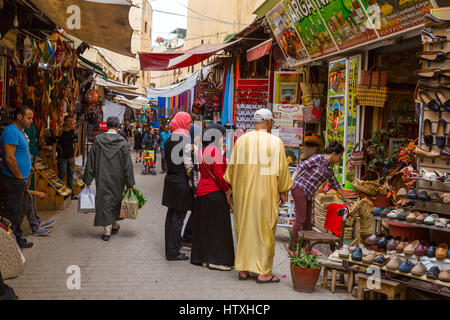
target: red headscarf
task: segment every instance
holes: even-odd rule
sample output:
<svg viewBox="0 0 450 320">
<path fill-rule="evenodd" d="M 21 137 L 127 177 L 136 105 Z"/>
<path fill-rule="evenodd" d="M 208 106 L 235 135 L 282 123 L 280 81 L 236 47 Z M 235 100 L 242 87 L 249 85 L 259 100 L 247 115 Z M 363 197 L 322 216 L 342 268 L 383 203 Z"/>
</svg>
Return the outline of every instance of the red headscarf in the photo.
<svg viewBox="0 0 450 320">
<path fill-rule="evenodd" d="M 191 122 L 191 115 L 185 112 L 178 112 L 174 117 L 170 123 L 170 131 L 174 134 L 181 134 L 185 136 L 188 136 L 189 132 L 188 127 Z"/>
</svg>

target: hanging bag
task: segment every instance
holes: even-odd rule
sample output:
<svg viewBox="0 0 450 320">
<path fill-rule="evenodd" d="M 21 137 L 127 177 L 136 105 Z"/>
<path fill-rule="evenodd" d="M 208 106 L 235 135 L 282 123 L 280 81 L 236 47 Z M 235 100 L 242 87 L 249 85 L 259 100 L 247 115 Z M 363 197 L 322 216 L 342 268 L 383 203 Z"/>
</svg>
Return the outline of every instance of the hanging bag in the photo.
<svg viewBox="0 0 450 320">
<path fill-rule="evenodd" d="M 357 87 L 356 94 L 357 104 L 364 106 L 370 106 L 383 108 L 386 103 L 388 95 L 388 89 L 387 85 L 388 79 L 388 72 L 384 71 L 380 71 L 378 67 L 377 59 L 376 58 L 374 65 L 371 69 L 367 70 L 363 70 L 361 76 L 361 81 Z"/>
<path fill-rule="evenodd" d="M 363 145 L 361 148 L 361 150 L 357 151 L 360 144 L 361 143 L 358 143 L 355 148 L 352 152 L 350 157 L 350 161 L 352 166 L 361 166 L 365 164 L 365 149 Z"/>
<path fill-rule="evenodd" d="M 8 223 L 3 223 L 5 219 L 0 217 L 0 272 L 4 279 L 8 279 L 16 277 L 24 273 L 24 267 L 25 259 L 22 253 L 17 244 L 16 238 L 12 233 L 12 231 L 9 227 Z"/>
</svg>

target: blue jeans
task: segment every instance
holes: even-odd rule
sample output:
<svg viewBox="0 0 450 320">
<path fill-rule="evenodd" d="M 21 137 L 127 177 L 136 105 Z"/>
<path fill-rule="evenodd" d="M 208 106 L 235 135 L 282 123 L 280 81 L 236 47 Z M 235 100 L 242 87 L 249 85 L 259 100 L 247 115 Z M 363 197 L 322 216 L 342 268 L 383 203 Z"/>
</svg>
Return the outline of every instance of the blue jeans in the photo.
<svg viewBox="0 0 450 320">
<path fill-rule="evenodd" d="M 74 196 L 73 191 L 73 175 L 75 163 L 69 163 L 69 159 L 58 159 L 58 177 L 64 181 L 64 179 L 67 172 L 67 185 L 72 191 L 72 196 Z"/>
</svg>

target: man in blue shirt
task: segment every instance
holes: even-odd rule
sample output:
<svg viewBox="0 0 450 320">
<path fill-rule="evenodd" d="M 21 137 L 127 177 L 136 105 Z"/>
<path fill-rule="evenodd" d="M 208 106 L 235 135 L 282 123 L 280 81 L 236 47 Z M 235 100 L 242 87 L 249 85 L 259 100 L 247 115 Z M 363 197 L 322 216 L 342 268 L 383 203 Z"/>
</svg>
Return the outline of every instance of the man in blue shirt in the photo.
<svg viewBox="0 0 450 320">
<path fill-rule="evenodd" d="M 33 121 L 33 112 L 28 106 L 22 106 L 15 109 L 13 123 L 6 128 L 0 137 L 0 144 L 2 151 L 2 170 L 0 174 L 0 200 L 4 205 L 4 209 L 3 216 L 12 223 L 12 229 L 21 248 L 30 248 L 34 244 L 22 238 L 21 224 L 24 216 L 21 214 L 23 202 L 27 192 L 27 181 L 31 171 L 31 159 L 28 138 L 24 132 L 24 129 L 29 128 Z"/>
<path fill-rule="evenodd" d="M 165 145 L 166 141 L 170 138 L 171 134 L 168 129 L 168 125 L 164 124 L 160 129 L 160 136 L 161 160 L 161 173 L 165 173 L 166 171 L 165 154 L 164 149 L 165 151 Z"/>
</svg>

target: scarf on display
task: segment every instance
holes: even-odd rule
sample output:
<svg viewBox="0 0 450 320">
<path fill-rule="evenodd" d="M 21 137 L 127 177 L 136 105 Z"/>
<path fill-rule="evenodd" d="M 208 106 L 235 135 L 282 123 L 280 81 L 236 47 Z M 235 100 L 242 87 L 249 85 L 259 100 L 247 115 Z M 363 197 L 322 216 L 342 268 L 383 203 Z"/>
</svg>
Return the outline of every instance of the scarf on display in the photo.
<svg viewBox="0 0 450 320">
<path fill-rule="evenodd" d="M 191 117 L 188 113 L 181 111 L 177 113 L 176 113 L 173 119 L 170 123 L 170 130 L 172 134 L 178 134 L 183 135 L 188 137 L 189 133 L 187 129 L 189 125 L 191 122 Z"/>
</svg>

